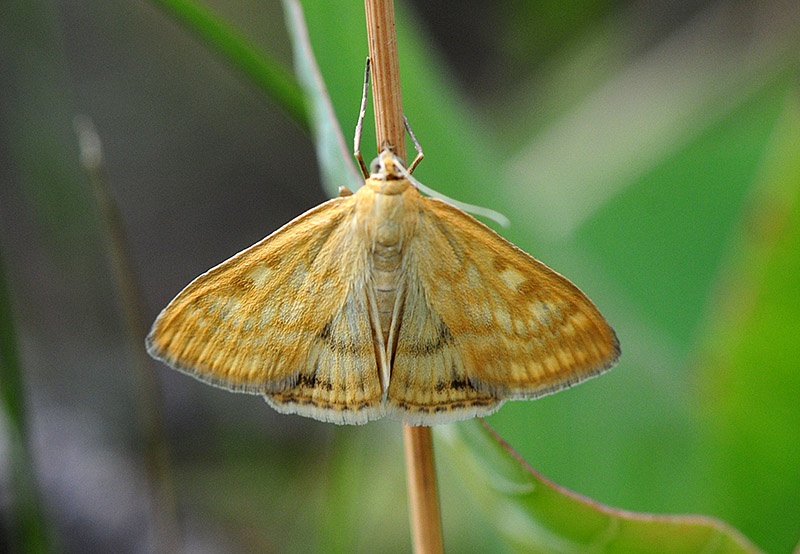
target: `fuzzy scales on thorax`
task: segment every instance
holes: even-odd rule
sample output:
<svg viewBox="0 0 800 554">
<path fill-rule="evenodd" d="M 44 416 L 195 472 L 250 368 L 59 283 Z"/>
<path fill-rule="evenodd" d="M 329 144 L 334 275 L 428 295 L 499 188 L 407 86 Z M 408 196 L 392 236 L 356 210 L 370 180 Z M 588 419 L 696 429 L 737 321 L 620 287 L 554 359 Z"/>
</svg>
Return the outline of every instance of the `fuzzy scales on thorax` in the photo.
<svg viewBox="0 0 800 554">
<path fill-rule="evenodd" d="M 387 354 L 391 355 L 390 333 L 396 310 L 401 309 L 403 277 L 403 248 L 414 231 L 415 214 L 417 207 L 415 200 L 419 194 L 406 178 L 382 179 L 371 177 L 359 191 L 358 213 L 371 246 L 370 252 L 371 280 L 370 286 L 374 296 L 383 344 Z"/>
</svg>

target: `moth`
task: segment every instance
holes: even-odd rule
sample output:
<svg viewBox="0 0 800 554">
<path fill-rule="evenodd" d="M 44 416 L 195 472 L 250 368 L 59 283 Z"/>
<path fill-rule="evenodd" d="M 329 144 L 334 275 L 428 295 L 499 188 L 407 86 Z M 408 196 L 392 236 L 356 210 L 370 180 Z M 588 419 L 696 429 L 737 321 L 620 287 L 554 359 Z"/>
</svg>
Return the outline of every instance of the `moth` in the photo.
<svg viewBox="0 0 800 554">
<path fill-rule="evenodd" d="M 259 394 L 276 410 L 340 424 L 359 424 L 386 416 L 411 425 L 433 425 L 493 413 L 507 400 L 533 399 L 581 382 L 610 368 L 621 355 L 617 336 L 595 306 L 575 285 L 464 212 L 443 201 L 421 195 L 399 158 L 386 148 L 377 159 L 364 185 L 357 191 L 326 202 L 306 212 L 262 240 L 194 280 L 159 314 L 146 341 L 150 355 L 205 382 L 234 391 Z"/>
</svg>

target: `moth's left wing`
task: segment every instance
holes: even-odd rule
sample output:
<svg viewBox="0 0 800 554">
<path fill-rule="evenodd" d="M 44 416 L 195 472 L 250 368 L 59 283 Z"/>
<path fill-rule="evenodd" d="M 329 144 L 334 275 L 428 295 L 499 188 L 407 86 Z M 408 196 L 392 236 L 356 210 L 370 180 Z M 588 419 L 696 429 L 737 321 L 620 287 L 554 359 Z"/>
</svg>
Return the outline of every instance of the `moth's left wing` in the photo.
<svg viewBox="0 0 800 554">
<path fill-rule="evenodd" d="M 147 340 L 148 351 L 167 364 L 211 384 L 233 390 L 264 395 L 268 403 L 280 411 L 338 423 L 362 423 L 382 416 L 381 387 L 365 292 L 367 247 L 353 230 L 353 197 L 333 199 L 298 217 L 268 237 L 195 279 L 159 315 Z"/>
</svg>

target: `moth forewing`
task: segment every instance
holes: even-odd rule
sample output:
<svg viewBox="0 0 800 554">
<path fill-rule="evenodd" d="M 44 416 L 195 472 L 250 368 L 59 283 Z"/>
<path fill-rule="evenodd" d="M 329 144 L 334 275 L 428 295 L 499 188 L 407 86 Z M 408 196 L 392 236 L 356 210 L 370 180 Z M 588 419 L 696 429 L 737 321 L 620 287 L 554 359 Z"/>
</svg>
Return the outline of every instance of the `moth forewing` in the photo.
<svg viewBox="0 0 800 554">
<path fill-rule="evenodd" d="M 614 332 L 591 301 L 571 282 L 504 239 L 486 226 L 455 208 L 435 199 L 425 199 L 429 212 L 424 228 L 432 235 L 440 234 L 450 244 L 452 253 L 439 254 L 438 264 L 449 268 L 450 278 L 441 286 L 441 278 L 422 273 L 431 309 L 441 315 L 463 357 L 472 385 L 500 399 L 535 398 L 594 376 L 611 367 L 619 357 L 619 345 Z"/>
<path fill-rule="evenodd" d="M 341 423 L 361 423 L 382 416 L 380 382 L 364 305 L 353 290 L 358 274 L 366 271 L 363 253 L 366 246 L 355 248 L 351 224 L 355 210 L 353 196 L 331 200 L 300 216 L 261 241 L 204 274 L 187 286 L 159 315 L 147 339 L 149 353 L 169 365 L 209 383 L 235 391 L 262 394 L 275 409 Z"/>
</svg>

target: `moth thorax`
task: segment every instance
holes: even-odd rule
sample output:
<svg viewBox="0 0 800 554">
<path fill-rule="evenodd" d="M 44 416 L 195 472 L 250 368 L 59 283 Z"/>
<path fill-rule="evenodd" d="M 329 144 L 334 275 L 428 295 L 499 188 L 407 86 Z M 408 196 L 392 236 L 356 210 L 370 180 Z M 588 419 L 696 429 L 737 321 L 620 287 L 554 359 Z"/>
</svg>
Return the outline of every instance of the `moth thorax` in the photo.
<svg viewBox="0 0 800 554">
<path fill-rule="evenodd" d="M 405 178 L 399 178 L 393 175 L 388 176 L 382 175 L 373 175 L 366 181 L 365 185 L 376 194 L 387 196 L 393 196 L 400 195 L 409 188 L 410 182 Z"/>
<path fill-rule="evenodd" d="M 376 243 L 378 246 L 389 247 L 395 246 L 400 242 L 401 236 L 401 227 L 396 220 L 385 220 L 378 223 L 375 238 Z"/>
<path fill-rule="evenodd" d="M 386 220 L 379 223 L 376 229 L 372 255 L 373 255 L 374 268 L 386 271 L 394 271 L 399 267 L 401 259 L 401 229 L 397 222 L 392 220 Z"/>
</svg>

